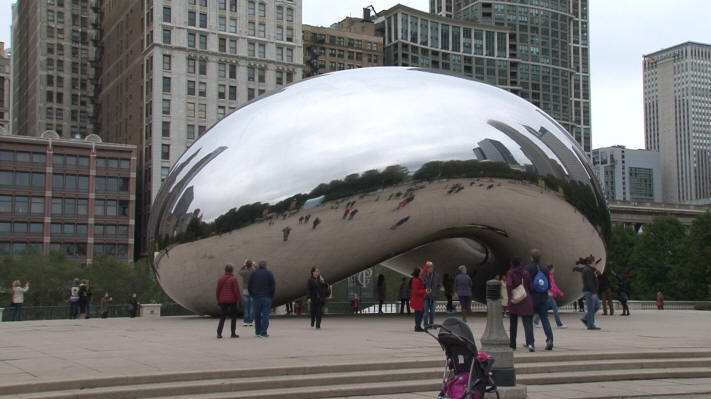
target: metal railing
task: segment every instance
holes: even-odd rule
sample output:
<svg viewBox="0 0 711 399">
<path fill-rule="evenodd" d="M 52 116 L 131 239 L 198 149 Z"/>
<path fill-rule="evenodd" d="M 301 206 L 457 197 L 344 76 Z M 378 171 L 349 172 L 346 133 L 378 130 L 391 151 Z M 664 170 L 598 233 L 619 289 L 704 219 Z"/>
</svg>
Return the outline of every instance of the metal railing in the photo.
<svg viewBox="0 0 711 399">
<path fill-rule="evenodd" d="M 70 304 L 57 306 L 23 306 L 22 311 L 22 321 L 39 320 L 69 319 L 71 311 Z M 191 315 L 195 314 L 175 303 L 166 303 L 161 305 L 161 316 L 177 316 Z M 108 318 L 121 317 L 129 317 L 130 304 L 111 304 L 108 309 Z M 100 306 L 97 304 L 91 304 L 89 318 L 101 318 Z M 2 314 L 2 322 L 12 321 L 12 308 L 7 306 Z"/>
</svg>

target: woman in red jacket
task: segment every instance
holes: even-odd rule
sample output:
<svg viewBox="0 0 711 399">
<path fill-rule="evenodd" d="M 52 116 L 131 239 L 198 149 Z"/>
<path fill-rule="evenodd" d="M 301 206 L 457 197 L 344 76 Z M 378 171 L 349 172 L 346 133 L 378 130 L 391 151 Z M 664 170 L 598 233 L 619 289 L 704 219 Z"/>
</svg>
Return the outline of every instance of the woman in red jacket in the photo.
<svg viewBox="0 0 711 399">
<path fill-rule="evenodd" d="M 415 316 L 415 326 L 414 331 L 419 332 L 425 331 L 421 326 L 423 316 L 424 304 L 424 300 L 426 293 L 424 282 L 421 277 L 419 268 L 415 268 L 412 274 L 410 307 L 414 310 Z"/>
</svg>

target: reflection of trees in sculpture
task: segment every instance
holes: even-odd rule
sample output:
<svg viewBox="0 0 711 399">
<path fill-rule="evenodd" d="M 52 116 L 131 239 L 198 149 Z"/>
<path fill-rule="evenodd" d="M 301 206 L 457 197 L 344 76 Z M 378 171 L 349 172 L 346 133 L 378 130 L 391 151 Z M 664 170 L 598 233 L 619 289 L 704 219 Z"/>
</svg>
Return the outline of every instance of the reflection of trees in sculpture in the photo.
<svg viewBox="0 0 711 399">
<path fill-rule="evenodd" d="M 432 180 L 444 178 L 481 177 L 504 178 L 519 180 L 527 180 L 531 182 L 536 182 L 537 178 L 535 175 L 511 168 L 508 164 L 501 162 L 470 160 L 462 161 L 455 160 L 451 161 L 433 161 L 425 164 L 412 176 L 416 180 Z"/>
</svg>

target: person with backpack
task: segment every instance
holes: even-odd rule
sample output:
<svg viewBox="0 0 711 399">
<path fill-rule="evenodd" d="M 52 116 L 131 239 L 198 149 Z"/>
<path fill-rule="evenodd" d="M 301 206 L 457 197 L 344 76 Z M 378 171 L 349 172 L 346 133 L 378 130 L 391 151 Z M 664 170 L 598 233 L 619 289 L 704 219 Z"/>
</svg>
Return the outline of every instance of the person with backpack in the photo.
<svg viewBox="0 0 711 399">
<path fill-rule="evenodd" d="M 80 288 L 80 280 L 77 278 L 75 278 L 69 290 L 70 316 L 71 319 L 76 319 L 79 313 L 80 307 L 80 302 L 79 304 L 80 298 L 79 294 Z"/>
<path fill-rule="evenodd" d="M 524 268 L 532 278 L 532 287 L 531 298 L 532 296 L 534 314 L 539 316 L 546 338 L 546 343 L 545 350 L 553 350 L 553 332 L 548 317 L 548 292 L 550 288 L 550 275 L 547 267 L 543 266 L 540 262 L 541 257 L 541 253 L 539 249 L 531 249 L 531 263 L 525 266 Z"/>
<path fill-rule="evenodd" d="M 323 308 L 327 298 L 331 295 L 330 288 L 324 278 L 320 274 L 320 270 L 316 267 L 311 267 L 311 276 L 307 282 L 307 297 L 310 305 L 311 327 L 314 327 L 320 330 L 323 313 Z"/>
</svg>

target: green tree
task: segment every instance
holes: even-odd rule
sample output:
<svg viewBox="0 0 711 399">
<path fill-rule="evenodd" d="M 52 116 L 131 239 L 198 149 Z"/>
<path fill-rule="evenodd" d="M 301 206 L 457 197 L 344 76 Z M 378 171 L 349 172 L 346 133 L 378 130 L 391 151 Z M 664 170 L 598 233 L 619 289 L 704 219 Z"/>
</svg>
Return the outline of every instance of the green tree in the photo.
<svg viewBox="0 0 711 399">
<path fill-rule="evenodd" d="M 703 282 L 702 287 L 697 287 L 698 290 L 696 299 L 708 299 L 711 295 L 711 212 L 707 211 L 704 214 L 697 217 L 692 224 L 689 231 L 689 263 L 694 269 L 693 274 L 694 278 L 698 279 L 699 283 Z"/>
<path fill-rule="evenodd" d="M 622 224 L 613 226 L 609 243 L 608 252 L 608 258 L 613 270 L 618 273 L 625 273 L 629 271 L 631 263 L 631 258 L 634 248 L 638 241 L 638 235 L 632 228 L 621 225 Z"/>
</svg>

